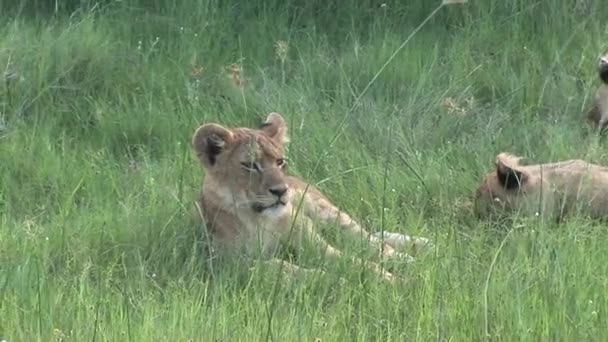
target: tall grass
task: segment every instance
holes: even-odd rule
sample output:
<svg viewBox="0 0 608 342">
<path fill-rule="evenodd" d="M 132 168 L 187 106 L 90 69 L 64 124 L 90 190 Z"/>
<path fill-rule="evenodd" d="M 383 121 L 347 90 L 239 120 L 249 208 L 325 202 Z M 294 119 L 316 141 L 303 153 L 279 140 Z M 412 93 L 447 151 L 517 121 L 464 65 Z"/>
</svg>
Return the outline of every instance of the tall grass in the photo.
<svg viewBox="0 0 608 342">
<path fill-rule="evenodd" d="M 558 226 L 519 217 L 510 224 L 475 220 L 470 210 L 472 191 L 499 151 L 509 151 L 541 161 L 580 157 L 599 163 L 608 162 L 603 145 L 580 121 L 596 84 L 595 59 L 604 48 L 606 7 L 599 1 L 473 1 L 465 5 L 442 7 L 402 48 L 381 73 L 377 73 L 422 21 L 438 6 L 438 2 L 314 1 L 240 2 L 201 0 L 176 2 L 157 1 L 88 3 L 3 2 L 0 6 L 0 64 L 3 73 L 0 100 L 0 338 L 9 341 L 65 340 L 142 341 L 168 339 L 180 341 L 261 340 L 269 336 L 274 340 L 600 340 L 607 330 L 608 234 L 602 225 L 577 216 Z M 188 216 L 204 176 L 189 147 L 190 135 L 204 121 L 243 126 L 257 125 L 270 110 L 282 112 L 291 126 L 290 165 L 292 172 L 317 184 L 334 202 L 374 230 L 384 229 L 433 238 L 437 249 L 410 266 L 396 266 L 408 282 L 391 286 L 360 275 L 346 264 L 328 265 L 331 272 L 348 279 L 344 284 L 332 276 L 295 281 L 282 278 L 278 289 L 270 271 L 247 274 L 231 269 L 215 270 L 206 259 L 201 229 Z M 360 248 L 329 233 L 331 241 L 352 255 Z"/>
</svg>

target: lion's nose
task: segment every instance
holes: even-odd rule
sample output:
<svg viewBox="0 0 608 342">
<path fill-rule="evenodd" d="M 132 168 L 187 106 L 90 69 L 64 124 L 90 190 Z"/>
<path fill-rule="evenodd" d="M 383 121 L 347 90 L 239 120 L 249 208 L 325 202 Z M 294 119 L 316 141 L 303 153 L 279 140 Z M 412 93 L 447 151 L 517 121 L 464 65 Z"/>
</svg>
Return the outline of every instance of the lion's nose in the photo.
<svg viewBox="0 0 608 342">
<path fill-rule="evenodd" d="M 280 185 L 282 186 L 277 186 L 269 189 L 269 192 L 274 195 L 280 198 L 281 197 L 288 191 L 288 187 L 285 185 Z"/>
</svg>

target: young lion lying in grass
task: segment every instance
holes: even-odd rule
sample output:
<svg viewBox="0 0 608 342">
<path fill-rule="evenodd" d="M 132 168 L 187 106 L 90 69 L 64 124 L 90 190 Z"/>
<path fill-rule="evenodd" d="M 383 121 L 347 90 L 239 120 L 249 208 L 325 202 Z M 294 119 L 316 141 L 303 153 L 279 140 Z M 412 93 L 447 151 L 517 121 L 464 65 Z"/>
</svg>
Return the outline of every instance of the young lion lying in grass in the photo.
<svg viewBox="0 0 608 342">
<path fill-rule="evenodd" d="M 521 158 L 507 153 L 499 153 L 496 159 L 496 170 L 486 175 L 476 192 L 475 199 L 475 213 L 481 217 L 497 213 L 512 212 L 539 215 L 546 219 L 561 219 L 566 214 L 577 210 L 593 218 L 604 217 L 608 215 L 608 167 L 592 164 L 582 160 L 571 160 L 551 163 L 532 165 L 524 165 L 520 163 Z"/>
<path fill-rule="evenodd" d="M 239 255 L 252 255 L 257 253 L 272 264 L 281 263 L 274 255 L 280 245 L 284 244 L 298 249 L 303 242 L 310 242 L 320 248 L 325 256 L 335 259 L 342 256 L 341 252 L 327 243 L 318 233 L 312 219 L 328 222 L 335 222 L 346 232 L 356 237 L 368 239 L 378 248 L 383 247 L 383 256 L 394 257 L 400 255 L 392 246 L 364 229 L 348 215 L 335 206 L 318 190 L 303 181 L 286 174 L 285 146 L 288 141 L 287 125 L 279 113 L 271 113 L 264 124 L 259 129 L 243 128 L 226 128 L 218 124 L 211 123 L 200 126 L 193 135 L 192 144 L 205 172 L 200 203 L 200 213 L 208 229 L 213 248 L 220 252 L 235 252 Z M 403 236 L 399 243 L 412 247 L 427 245 L 428 239 Z M 371 261 L 364 264 L 386 280 L 393 280 L 393 275 Z M 284 268 L 291 272 L 310 271 L 284 261 Z"/>
</svg>

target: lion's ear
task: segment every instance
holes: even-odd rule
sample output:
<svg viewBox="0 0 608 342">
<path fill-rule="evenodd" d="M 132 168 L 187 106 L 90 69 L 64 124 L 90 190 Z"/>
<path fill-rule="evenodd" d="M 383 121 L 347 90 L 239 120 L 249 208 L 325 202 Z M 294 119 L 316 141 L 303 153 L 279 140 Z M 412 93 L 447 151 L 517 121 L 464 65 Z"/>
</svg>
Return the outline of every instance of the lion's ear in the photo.
<svg viewBox="0 0 608 342">
<path fill-rule="evenodd" d="M 212 167 L 216 162 L 217 156 L 224 151 L 226 147 L 232 140 L 233 136 L 231 131 L 217 124 L 206 124 L 199 127 L 194 134 L 192 140 L 192 146 L 204 167 Z"/>
<path fill-rule="evenodd" d="M 499 182 L 501 186 L 508 190 L 516 189 L 524 185 L 528 181 L 528 176 L 524 171 L 518 170 L 513 166 L 503 160 L 498 158 L 496 162 L 496 174 Z"/>
<path fill-rule="evenodd" d="M 261 129 L 267 135 L 271 138 L 281 143 L 281 144 L 285 144 L 289 142 L 288 127 L 286 123 L 281 114 L 273 112 L 267 116 L 266 121 L 262 124 Z"/>
</svg>

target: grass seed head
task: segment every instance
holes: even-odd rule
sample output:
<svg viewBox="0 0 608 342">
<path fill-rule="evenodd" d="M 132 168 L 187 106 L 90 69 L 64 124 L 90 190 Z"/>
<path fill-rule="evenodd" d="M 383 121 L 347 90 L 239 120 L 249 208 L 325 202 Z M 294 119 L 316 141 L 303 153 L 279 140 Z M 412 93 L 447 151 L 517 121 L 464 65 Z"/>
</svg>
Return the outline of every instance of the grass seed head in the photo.
<svg viewBox="0 0 608 342">
<path fill-rule="evenodd" d="M 283 40 L 280 40 L 275 43 L 275 53 L 278 59 L 284 64 L 287 59 L 287 58 L 289 50 L 289 46 L 287 42 Z"/>
</svg>

